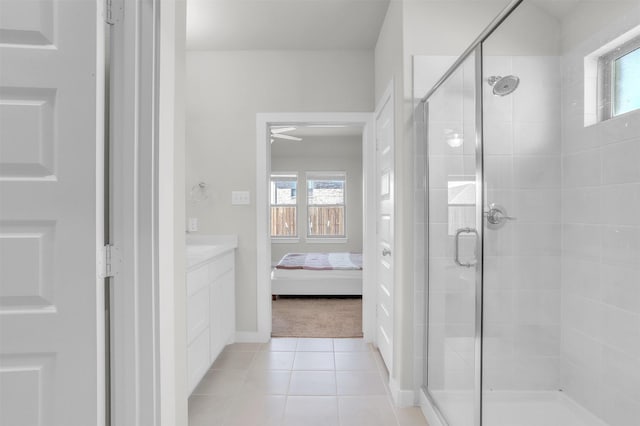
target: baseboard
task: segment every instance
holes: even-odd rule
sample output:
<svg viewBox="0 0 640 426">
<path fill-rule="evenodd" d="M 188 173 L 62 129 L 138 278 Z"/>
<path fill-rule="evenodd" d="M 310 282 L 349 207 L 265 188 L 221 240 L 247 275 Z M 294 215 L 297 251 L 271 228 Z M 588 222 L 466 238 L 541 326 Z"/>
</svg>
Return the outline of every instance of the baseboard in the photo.
<svg viewBox="0 0 640 426">
<path fill-rule="evenodd" d="M 415 392 L 412 390 L 405 390 L 401 389 L 397 381 L 390 377 L 389 383 L 389 387 L 394 404 L 398 407 L 410 407 L 416 405 L 415 396 Z"/>
<path fill-rule="evenodd" d="M 236 331 L 235 336 L 235 342 L 242 343 L 264 343 L 269 341 L 270 337 L 268 333 L 254 332 L 240 331 Z"/>
</svg>

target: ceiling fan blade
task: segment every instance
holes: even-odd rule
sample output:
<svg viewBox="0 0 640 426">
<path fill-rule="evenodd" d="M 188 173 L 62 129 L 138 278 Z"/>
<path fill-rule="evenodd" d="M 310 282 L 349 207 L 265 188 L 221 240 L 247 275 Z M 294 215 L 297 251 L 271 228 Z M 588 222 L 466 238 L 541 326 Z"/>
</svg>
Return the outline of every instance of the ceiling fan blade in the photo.
<svg viewBox="0 0 640 426">
<path fill-rule="evenodd" d="M 271 133 L 274 134 L 278 134 L 280 133 L 292 131 L 296 129 L 295 127 L 289 127 L 273 128 L 272 126 L 271 131 Z"/>
<path fill-rule="evenodd" d="M 297 137 L 289 135 L 279 134 L 272 134 L 271 137 L 273 138 L 289 140 L 296 141 L 302 141 L 302 138 Z"/>
</svg>

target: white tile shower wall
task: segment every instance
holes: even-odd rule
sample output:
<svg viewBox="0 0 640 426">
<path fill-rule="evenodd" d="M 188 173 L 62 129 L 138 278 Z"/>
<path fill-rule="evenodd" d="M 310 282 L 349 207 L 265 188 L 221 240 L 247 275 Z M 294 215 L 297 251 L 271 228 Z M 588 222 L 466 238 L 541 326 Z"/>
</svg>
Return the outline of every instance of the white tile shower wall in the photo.
<svg viewBox="0 0 640 426">
<path fill-rule="evenodd" d="M 572 398 L 613 426 L 637 425 L 640 418 L 640 300 L 640 110 L 594 125 L 584 127 L 584 57 L 602 44 L 627 30 L 632 21 L 627 20 L 622 26 L 612 24 L 606 34 L 600 33 L 564 54 L 562 70 L 564 84 L 562 89 L 563 127 L 562 156 L 562 368 L 561 388 Z"/>
<path fill-rule="evenodd" d="M 584 127 L 582 57 L 598 47 L 597 41 L 608 41 L 625 29 L 612 27 L 611 34 L 601 34 L 564 55 L 562 61 L 562 126 L 541 126 L 535 123 L 516 123 L 507 115 L 506 121 L 495 120 L 490 128 L 485 128 L 485 137 L 494 141 L 485 147 L 486 157 L 516 155 L 557 155 L 561 145 L 562 186 L 496 191 L 496 195 L 512 200 L 518 211 L 511 212 L 523 223 L 541 222 L 556 225 L 561 218 L 562 257 L 556 254 L 541 256 L 490 256 L 485 259 L 485 288 L 489 291 L 547 290 L 554 295 L 561 289 L 561 312 L 561 326 L 544 330 L 545 324 L 525 326 L 517 332 L 518 324 L 507 322 L 513 315 L 513 304 L 500 305 L 500 297 L 493 301 L 503 310 L 485 331 L 485 366 L 495 389 L 511 389 L 517 376 L 515 357 L 516 338 L 526 344 L 520 346 L 540 355 L 557 347 L 560 328 L 561 361 L 552 356 L 550 365 L 536 364 L 549 370 L 529 370 L 530 376 L 542 372 L 542 378 L 552 375 L 552 380 L 572 398 L 613 425 L 634 426 L 640 416 L 640 347 L 640 183 L 638 177 L 640 162 L 640 113 L 636 112 L 595 126 Z M 446 257 L 428 259 L 435 272 L 431 282 L 451 286 L 462 285 L 464 280 L 456 280 Z M 416 97 L 422 95 L 418 81 L 422 68 L 429 66 L 429 57 L 415 62 Z M 415 157 L 416 183 L 422 182 L 424 158 Z M 433 341 L 444 341 L 444 328 L 433 328 Z M 431 190 L 430 203 L 441 199 L 446 190 Z M 509 114 L 508 106 L 489 105 L 485 113 L 492 110 Z M 461 358 L 452 356 L 448 364 L 452 368 L 464 365 Z M 512 177 L 512 163 L 503 159 L 506 166 L 503 177 Z M 437 222 L 446 222 L 446 205 L 438 212 Z M 546 343 L 534 344 L 537 337 L 548 336 Z M 532 327 L 532 338 L 526 339 L 526 327 Z M 441 296 L 441 303 L 432 303 L 445 309 L 445 298 Z M 519 69 L 521 78 L 531 74 Z M 444 175 L 431 171 L 444 182 Z M 507 291 L 502 300 L 513 298 Z M 562 134 L 562 144 L 558 143 L 560 127 Z M 503 314 L 503 324 L 496 322 Z"/>
<path fill-rule="evenodd" d="M 499 229 L 485 229 L 484 302 L 484 388 L 492 390 L 557 390 L 560 383 L 560 326 L 561 220 L 560 199 L 561 195 L 560 120 L 560 58 L 556 56 L 484 56 L 484 76 L 513 74 L 521 79 L 516 91 L 504 97 L 494 96 L 488 83 L 484 87 L 484 125 L 485 179 L 487 186 L 487 204 L 494 202 L 505 207 L 508 214 L 518 218 Z"/>
</svg>

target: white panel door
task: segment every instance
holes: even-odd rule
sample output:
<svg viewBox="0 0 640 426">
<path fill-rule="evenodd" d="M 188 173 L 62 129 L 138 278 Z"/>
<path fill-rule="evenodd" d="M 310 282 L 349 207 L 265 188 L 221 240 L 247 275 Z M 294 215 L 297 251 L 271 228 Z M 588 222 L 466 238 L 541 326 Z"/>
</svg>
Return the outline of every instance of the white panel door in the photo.
<svg viewBox="0 0 640 426">
<path fill-rule="evenodd" d="M 98 2 L 90 0 L 0 0 L 0 426 L 87 426 L 104 424 L 104 353 L 103 344 L 102 283 L 97 274 L 96 253 L 103 240 L 102 183 L 102 106 L 103 83 L 98 58 Z"/>
<path fill-rule="evenodd" d="M 376 113 L 377 180 L 378 181 L 377 236 L 377 302 L 376 311 L 377 331 L 376 342 L 387 368 L 391 373 L 392 367 L 393 341 L 393 318 L 394 284 L 393 256 L 394 242 L 394 141 L 393 104 L 390 92 L 383 99 L 383 103 Z"/>
</svg>

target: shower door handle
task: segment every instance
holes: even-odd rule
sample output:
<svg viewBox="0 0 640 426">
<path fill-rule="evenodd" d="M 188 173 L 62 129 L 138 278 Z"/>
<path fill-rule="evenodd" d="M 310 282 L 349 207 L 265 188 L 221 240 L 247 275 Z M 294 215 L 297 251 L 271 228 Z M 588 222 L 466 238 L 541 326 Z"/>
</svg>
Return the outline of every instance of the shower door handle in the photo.
<svg viewBox="0 0 640 426">
<path fill-rule="evenodd" d="M 470 228 L 461 228 L 456 231 L 454 242 L 454 262 L 459 266 L 465 267 L 469 268 L 475 266 L 477 262 L 475 259 L 469 263 L 461 262 L 459 255 L 459 239 L 462 234 L 474 234 L 478 236 L 476 229 Z"/>
</svg>

